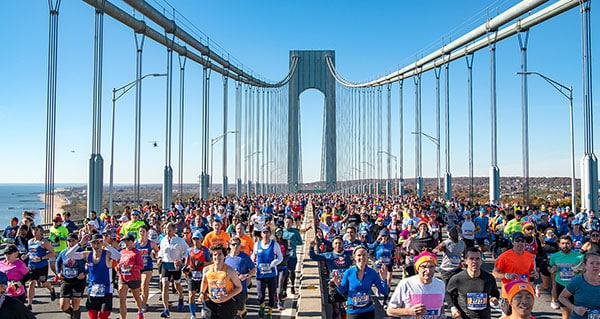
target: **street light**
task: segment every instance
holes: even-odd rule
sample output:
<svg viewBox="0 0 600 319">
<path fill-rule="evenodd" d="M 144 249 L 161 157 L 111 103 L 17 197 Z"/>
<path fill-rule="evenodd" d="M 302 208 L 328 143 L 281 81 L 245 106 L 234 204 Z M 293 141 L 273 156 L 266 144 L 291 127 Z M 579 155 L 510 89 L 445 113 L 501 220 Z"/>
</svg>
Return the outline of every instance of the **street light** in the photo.
<svg viewBox="0 0 600 319">
<path fill-rule="evenodd" d="M 236 134 L 240 132 L 236 130 L 230 130 L 216 137 L 211 139 L 211 158 L 210 179 L 210 188 L 212 188 L 213 180 L 213 161 L 214 163 L 213 149 L 214 145 L 221 140 L 227 135 L 232 133 Z M 226 176 L 226 171 L 223 171 L 223 176 Z M 226 170 L 225 166 L 223 170 Z"/>
<path fill-rule="evenodd" d="M 118 88 L 113 88 L 112 93 L 112 108 L 111 131 L 111 150 L 109 176 L 109 210 L 112 215 L 113 213 L 113 195 L 114 157 L 114 141 L 115 119 L 115 111 L 116 101 L 124 95 L 131 89 L 137 85 L 137 83 L 148 77 L 156 77 L 167 76 L 167 74 L 151 73 L 152 74 L 147 74 L 138 79 L 132 81 Z M 120 92 L 118 96 L 116 92 Z"/>
<path fill-rule="evenodd" d="M 410 133 L 414 135 L 419 134 L 426 137 L 428 139 L 436 145 L 437 151 L 438 156 L 436 161 L 437 163 L 437 194 L 439 197 L 441 188 L 440 167 L 440 140 L 430 135 L 423 132 L 412 132 Z"/>
<path fill-rule="evenodd" d="M 576 210 L 576 202 L 575 171 L 575 163 L 574 140 L 573 110 L 573 90 L 572 85 L 568 87 L 540 73 L 536 72 L 528 71 L 530 72 L 516 72 L 516 74 L 523 75 L 537 75 L 543 79 L 569 100 L 570 124 L 570 138 L 571 160 L 571 188 L 572 196 L 571 200 L 572 210 L 575 214 Z"/>
</svg>

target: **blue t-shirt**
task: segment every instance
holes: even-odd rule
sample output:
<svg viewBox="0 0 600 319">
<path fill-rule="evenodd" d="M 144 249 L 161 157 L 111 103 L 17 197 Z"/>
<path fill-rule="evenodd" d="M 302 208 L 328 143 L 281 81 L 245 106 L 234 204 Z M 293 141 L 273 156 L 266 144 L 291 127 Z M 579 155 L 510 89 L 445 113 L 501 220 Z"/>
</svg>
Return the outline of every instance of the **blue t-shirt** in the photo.
<svg viewBox="0 0 600 319">
<path fill-rule="evenodd" d="M 382 281 L 378 273 L 374 270 L 368 267 L 365 270 L 362 281 L 357 278 L 358 267 L 351 267 L 345 272 L 339 285 L 337 288 L 340 293 L 347 294 L 347 314 L 358 314 L 368 312 L 374 310 L 374 305 L 372 299 L 371 288 L 374 284 L 377 287 L 379 292 L 383 295 L 387 295 L 389 291 L 388 284 L 384 281 Z"/>
<path fill-rule="evenodd" d="M 489 219 L 487 216 L 478 216 L 472 221 L 480 228 L 480 232 L 475 233 L 475 238 L 486 238 L 488 237 L 487 230 Z"/>
<path fill-rule="evenodd" d="M 251 270 L 255 268 L 255 264 L 247 254 L 241 251 L 237 256 L 231 256 L 229 253 L 225 258 L 225 264 L 235 270 L 239 274 L 248 274 Z M 247 292 L 247 281 L 242 281 L 242 292 Z"/>
<path fill-rule="evenodd" d="M 567 286 L 566 289 L 574 296 L 574 305 L 589 308 L 588 312 L 583 316 L 579 316 L 573 311 L 571 315 L 571 319 L 600 319 L 600 298 L 597 297 L 600 295 L 600 286 L 594 286 L 585 281 L 584 277 L 581 274 L 573 278 Z"/>
</svg>

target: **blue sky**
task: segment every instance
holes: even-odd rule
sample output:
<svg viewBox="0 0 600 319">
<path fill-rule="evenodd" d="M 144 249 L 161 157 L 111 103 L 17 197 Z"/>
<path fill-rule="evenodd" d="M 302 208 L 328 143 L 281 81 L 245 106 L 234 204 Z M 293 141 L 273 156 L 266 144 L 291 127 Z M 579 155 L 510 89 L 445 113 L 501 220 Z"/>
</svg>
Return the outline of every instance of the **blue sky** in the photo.
<svg viewBox="0 0 600 319">
<path fill-rule="evenodd" d="M 469 0 L 453 1 L 206 1 L 172 0 L 168 3 L 231 56 L 266 79 L 278 82 L 287 74 L 289 50 L 335 50 L 337 69 L 348 81 L 364 82 L 396 70 L 437 49 L 443 41 L 453 40 L 518 2 L 514 0 L 498 1 Z M 0 182 L 44 182 L 48 29 L 48 9 L 46 1 L 8 1 L 3 7 L 0 31 L 3 48 L 0 52 L 1 77 L 0 110 L 2 117 L 0 147 L 5 155 L 0 158 Z M 87 182 L 91 146 L 94 10 L 81 0 L 62 1 L 59 18 L 56 160 L 55 179 L 57 183 Z M 578 178 L 583 142 L 580 13 L 575 9 L 531 29 L 528 48 L 529 70 L 540 72 L 574 88 L 576 170 Z M 565 98 L 540 79 L 531 77 L 529 81 L 530 155 L 530 176 L 570 176 L 568 104 Z M 520 69 L 518 39 L 514 36 L 497 45 L 498 159 L 501 176 L 522 176 L 520 78 L 514 73 Z M 105 179 L 107 184 L 110 142 L 111 90 L 135 79 L 135 46 L 133 32 L 110 17 L 105 16 L 102 118 L 102 155 L 105 161 Z M 141 183 L 161 183 L 164 164 L 165 78 L 149 78 L 143 82 L 143 109 Z M 466 62 L 461 59 L 450 64 L 451 150 L 451 171 L 454 176 L 468 176 Z M 489 53 L 485 50 L 474 54 L 475 176 L 488 176 L 490 164 L 489 93 Z M 200 137 L 201 67 L 188 61 L 186 65 L 185 183 L 196 182 L 201 169 Z M 320 170 L 323 96 L 314 90 L 301 95 L 304 182 L 318 180 Z M 115 158 L 115 183 L 133 183 L 133 115 L 135 95 L 132 90 L 117 102 Z M 414 177 L 414 139 L 410 134 L 414 129 L 414 87 L 410 78 L 404 85 L 405 124 L 404 173 L 407 178 Z M 423 132 L 435 135 L 435 78 L 432 72 L 423 75 Z M 222 132 L 222 78 L 214 73 L 211 79 L 210 138 L 217 136 Z M 166 49 L 147 38 L 144 45 L 143 73 L 163 73 L 166 69 Z M 179 85 L 177 72 L 174 77 L 173 148 L 172 164 L 177 184 L 177 146 Z M 423 174 L 427 178 L 436 176 L 435 146 L 424 139 Z M 396 83 L 392 90 L 393 126 L 392 153 L 398 156 L 398 87 Z M 598 11 L 592 10 L 592 35 L 598 30 Z M 214 176 L 221 176 L 220 163 L 215 155 Z M 167 7 L 165 0 L 148 0 L 151 5 Z M 229 159 L 228 175 L 233 179 L 233 159 Z M 231 102 L 229 128 L 234 126 L 233 106 Z M 600 79 L 595 62 L 593 80 Z M 130 13 L 126 3 L 113 1 Z M 592 42 L 593 53 L 599 52 L 597 42 Z M 219 154 L 221 144 L 216 144 L 214 153 Z M 149 141 L 157 141 L 159 146 L 154 149 Z M 596 83 L 593 96 L 599 96 Z"/>
</svg>

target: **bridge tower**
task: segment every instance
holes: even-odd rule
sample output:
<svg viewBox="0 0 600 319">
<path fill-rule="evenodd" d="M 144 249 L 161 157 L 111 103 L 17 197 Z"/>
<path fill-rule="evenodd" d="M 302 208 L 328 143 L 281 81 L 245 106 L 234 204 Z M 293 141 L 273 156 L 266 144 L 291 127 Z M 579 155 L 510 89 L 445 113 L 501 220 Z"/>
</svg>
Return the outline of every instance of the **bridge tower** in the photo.
<svg viewBox="0 0 600 319">
<path fill-rule="evenodd" d="M 300 159 L 299 120 L 299 97 L 302 92 L 312 88 L 320 91 L 325 97 L 325 143 L 324 147 L 325 157 L 325 167 L 326 191 L 331 192 L 336 190 L 336 111 L 335 80 L 328 67 L 326 57 L 330 57 L 335 64 L 335 52 L 331 50 L 295 50 L 290 52 L 290 66 L 294 57 L 298 57 L 296 69 L 289 82 L 288 156 L 288 185 L 290 193 L 299 191 Z"/>
</svg>

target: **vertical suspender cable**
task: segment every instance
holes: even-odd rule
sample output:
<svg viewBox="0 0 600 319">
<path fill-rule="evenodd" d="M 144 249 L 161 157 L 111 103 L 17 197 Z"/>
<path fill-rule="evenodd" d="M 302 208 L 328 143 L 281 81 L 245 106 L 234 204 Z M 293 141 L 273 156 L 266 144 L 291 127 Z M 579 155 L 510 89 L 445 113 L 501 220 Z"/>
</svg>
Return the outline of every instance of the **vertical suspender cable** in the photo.
<svg viewBox="0 0 600 319">
<path fill-rule="evenodd" d="M 236 196 L 240 197 L 242 195 L 241 186 L 241 140 L 242 134 L 241 113 L 242 93 L 241 86 L 241 82 L 237 81 L 235 83 L 235 130 L 238 132 L 235 136 L 235 182 Z"/>
<path fill-rule="evenodd" d="M 136 88 L 135 111 L 135 124 L 134 169 L 134 184 L 136 204 L 140 204 L 140 176 L 141 154 L 141 100 L 142 88 L 141 84 L 142 72 L 142 57 L 145 35 L 142 33 L 135 32 L 134 36 L 136 47 Z"/>
<path fill-rule="evenodd" d="M 470 54 L 466 55 L 467 71 L 467 80 L 468 102 L 468 152 L 469 174 L 469 179 L 470 183 L 469 188 L 469 197 L 472 201 L 474 194 L 474 176 L 473 153 L 473 100 L 472 69 L 474 54 Z"/>
<path fill-rule="evenodd" d="M 165 132 L 165 161 L 163 187 L 163 208 L 167 208 L 170 207 L 172 196 L 172 187 L 173 173 L 171 165 L 171 151 L 172 121 L 172 98 L 173 66 L 173 51 L 171 47 L 167 47 L 167 70 L 166 99 Z M 174 43 L 174 37 L 170 41 Z"/>
<path fill-rule="evenodd" d="M 180 200 L 184 199 L 183 190 L 183 184 L 184 162 L 184 129 L 185 117 L 184 113 L 185 97 L 184 93 L 185 75 L 185 66 L 187 59 L 186 55 L 179 55 L 180 77 L 179 115 L 179 171 L 178 175 L 179 183 L 179 192 Z"/>
<path fill-rule="evenodd" d="M 528 115 L 528 100 L 527 75 L 523 72 L 527 72 L 527 47 L 529 35 L 529 30 L 525 30 L 525 36 L 523 37 L 521 31 L 518 35 L 518 40 L 520 49 L 521 67 L 521 85 L 522 130 L 522 165 L 524 182 L 523 193 L 523 201 L 525 206 L 529 204 L 529 160 Z"/>
</svg>

